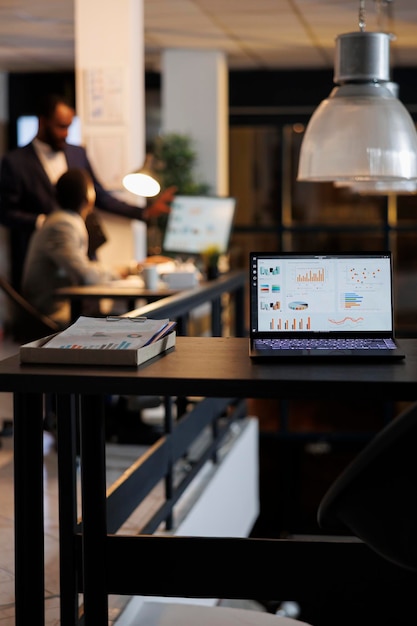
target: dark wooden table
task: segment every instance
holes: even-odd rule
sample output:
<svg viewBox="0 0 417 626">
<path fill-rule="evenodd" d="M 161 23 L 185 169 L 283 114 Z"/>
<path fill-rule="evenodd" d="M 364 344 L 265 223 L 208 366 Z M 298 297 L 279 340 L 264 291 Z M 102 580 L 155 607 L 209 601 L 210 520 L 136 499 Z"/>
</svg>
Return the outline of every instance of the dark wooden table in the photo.
<svg viewBox="0 0 417 626">
<path fill-rule="evenodd" d="M 242 598 L 281 597 L 318 593 L 326 586 L 327 593 L 343 588 L 353 593 L 373 580 L 381 598 L 397 585 L 417 584 L 416 576 L 389 564 L 361 543 L 212 538 L 193 538 L 107 535 L 106 523 L 105 442 L 103 416 L 97 409 L 97 399 L 105 394 L 164 395 L 181 396 L 321 399 L 329 396 L 362 400 L 415 400 L 417 396 L 417 339 L 403 339 L 398 341 L 407 356 L 403 362 L 376 364 L 253 364 L 248 357 L 248 340 L 244 338 L 215 338 L 179 337 L 174 351 L 138 368 L 85 367 L 20 365 L 18 355 L 0 361 L 0 391 L 14 393 L 16 597 L 16 626 L 26 626 L 30 606 L 30 624 L 44 625 L 44 557 L 42 403 L 44 393 L 56 394 L 58 403 L 58 451 L 59 485 L 66 484 L 65 494 L 60 493 L 61 568 L 74 573 L 72 586 L 63 590 L 74 606 L 62 618 L 62 625 L 74 625 L 79 592 L 84 593 L 84 625 L 89 626 L 108 626 L 107 594 Z M 75 463 L 75 448 L 67 425 L 75 401 L 80 409 L 83 525 L 79 537 L 74 530 L 75 485 L 68 489 L 70 467 Z M 267 563 L 274 565 L 272 577 Z"/>
</svg>

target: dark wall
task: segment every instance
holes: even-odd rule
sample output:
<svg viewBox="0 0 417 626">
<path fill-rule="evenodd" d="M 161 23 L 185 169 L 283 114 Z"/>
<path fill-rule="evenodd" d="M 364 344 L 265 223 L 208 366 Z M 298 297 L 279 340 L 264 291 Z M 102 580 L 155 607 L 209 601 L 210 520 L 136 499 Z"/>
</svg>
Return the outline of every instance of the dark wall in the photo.
<svg viewBox="0 0 417 626">
<path fill-rule="evenodd" d="M 42 95 L 49 93 L 57 93 L 64 96 L 75 106 L 75 76 L 74 72 L 55 73 L 51 72 L 37 73 L 11 73 L 8 78 L 8 97 L 9 119 L 9 129 L 8 138 L 9 148 L 17 146 L 16 127 L 17 118 L 23 115 L 32 115 L 36 112 L 37 99 Z"/>
<path fill-rule="evenodd" d="M 333 79 L 333 70 L 325 70 L 272 71 L 235 71 L 229 73 L 229 101 L 231 107 L 256 106 L 270 107 L 279 106 L 317 106 L 324 98 L 328 96 L 334 86 Z M 416 87 L 417 75 L 417 67 L 415 68 L 394 68 L 392 74 L 392 80 L 399 84 L 399 96 L 404 105 L 415 105 L 417 101 L 417 91 Z"/>
<path fill-rule="evenodd" d="M 230 121 L 232 125 L 238 119 L 240 123 L 245 119 L 240 111 L 245 108 L 267 107 L 271 110 L 275 108 L 278 116 L 289 118 L 293 115 L 301 122 L 300 111 L 307 118 L 319 103 L 329 95 L 333 86 L 333 70 L 322 70 L 279 71 L 273 70 L 230 71 L 229 76 L 229 103 L 231 111 Z M 36 99 L 41 93 L 56 92 L 64 95 L 75 104 L 75 76 L 73 72 L 55 73 L 17 73 L 9 75 L 9 109 L 10 121 L 9 144 L 13 148 L 16 144 L 16 120 L 21 114 L 34 114 Z M 411 114 L 417 117 L 417 67 L 393 69 L 392 79 L 399 84 L 399 98 L 409 109 Z M 160 90 L 162 77 L 159 73 L 149 72 L 145 74 L 145 89 Z M 261 123 L 266 114 L 261 112 L 257 114 L 252 112 L 248 117 L 252 123 Z"/>
<path fill-rule="evenodd" d="M 231 72 L 229 76 L 229 99 L 230 107 L 257 106 L 262 107 L 315 106 L 329 94 L 333 83 L 333 71 L 274 71 L 241 71 Z"/>
</svg>

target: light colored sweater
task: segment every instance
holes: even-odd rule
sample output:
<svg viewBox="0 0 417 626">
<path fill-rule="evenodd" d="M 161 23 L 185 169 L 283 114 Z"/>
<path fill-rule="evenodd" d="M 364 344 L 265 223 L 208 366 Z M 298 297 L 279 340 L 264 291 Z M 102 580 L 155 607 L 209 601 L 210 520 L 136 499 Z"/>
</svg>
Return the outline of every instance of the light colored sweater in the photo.
<svg viewBox="0 0 417 626">
<path fill-rule="evenodd" d="M 34 232 L 31 238 L 24 266 L 22 285 L 22 293 L 38 310 L 57 319 L 62 317 L 63 303 L 54 298 L 54 291 L 59 287 L 74 285 L 90 285 L 120 277 L 99 263 L 88 258 L 88 233 L 83 218 L 77 213 L 56 208 L 46 219 L 42 227 Z"/>
</svg>

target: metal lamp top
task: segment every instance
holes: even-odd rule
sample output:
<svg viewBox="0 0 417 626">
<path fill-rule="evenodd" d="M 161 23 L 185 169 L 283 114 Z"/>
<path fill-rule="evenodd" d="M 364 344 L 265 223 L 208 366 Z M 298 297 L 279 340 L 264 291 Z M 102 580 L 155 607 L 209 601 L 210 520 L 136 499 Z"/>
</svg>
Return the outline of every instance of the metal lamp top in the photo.
<svg viewBox="0 0 417 626">
<path fill-rule="evenodd" d="M 339 35 L 336 39 L 336 46 L 334 76 L 334 83 L 341 84 L 348 82 L 369 82 L 390 81 L 390 42 L 392 37 L 389 33 L 377 32 L 366 32 L 360 31 Z"/>
</svg>

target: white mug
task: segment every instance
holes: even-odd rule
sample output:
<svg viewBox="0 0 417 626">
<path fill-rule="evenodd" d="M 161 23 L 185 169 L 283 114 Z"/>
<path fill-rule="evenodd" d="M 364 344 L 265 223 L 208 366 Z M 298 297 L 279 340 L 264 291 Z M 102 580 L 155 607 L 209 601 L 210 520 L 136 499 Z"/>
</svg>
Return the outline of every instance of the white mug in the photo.
<svg viewBox="0 0 417 626">
<path fill-rule="evenodd" d="M 156 290 L 158 286 L 158 273 L 156 264 L 147 264 L 143 266 L 142 275 L 144 280 L 145 288 L 152 290 Z"/>
</svg>

